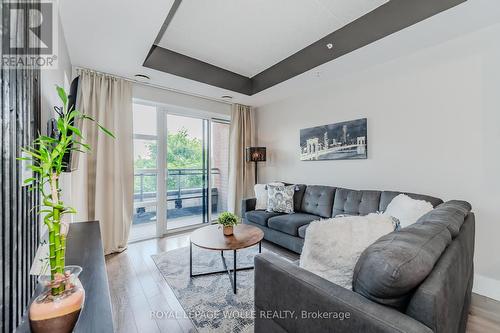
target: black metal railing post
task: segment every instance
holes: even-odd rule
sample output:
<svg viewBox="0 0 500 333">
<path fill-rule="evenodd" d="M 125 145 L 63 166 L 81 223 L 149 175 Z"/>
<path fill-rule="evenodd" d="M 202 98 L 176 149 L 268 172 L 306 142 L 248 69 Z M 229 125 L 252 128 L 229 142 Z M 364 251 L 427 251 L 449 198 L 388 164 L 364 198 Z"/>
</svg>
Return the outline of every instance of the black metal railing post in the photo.
<svg viewBox="0 0 500 333">
<path fill-rule="evenodd" d="M 180 209 L 182 208 L 181 189 L 181 174 L 183 169 L 179 169 L 178 171 L 177 178 L 177 197 L 175 201 L 175 207 L 176 209 Z"/>
<path fill-rule="evenodd" d="M 144 175 L 145 177 L 144 173 L 141 173 L 140 176 L 140 201 L 144 201 Z"/>
</svg>

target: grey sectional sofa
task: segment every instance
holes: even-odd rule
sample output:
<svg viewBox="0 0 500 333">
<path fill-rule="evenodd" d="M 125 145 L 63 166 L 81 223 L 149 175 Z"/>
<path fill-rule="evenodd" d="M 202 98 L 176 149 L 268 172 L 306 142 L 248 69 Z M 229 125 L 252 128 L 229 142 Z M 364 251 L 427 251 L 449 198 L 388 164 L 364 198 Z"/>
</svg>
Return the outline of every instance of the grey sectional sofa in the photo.
<svg viewBox="0 0 500 333">
<path fill-rule="evenodd" d="M 393 198 L 403 192 L 385 191 L 361 191 L 328 186 L 308 185 L 296 185 L 296 191 L 294 195 L 294 214 L 284 214 L 269 212 L 261 210 L 255 210 L 256 198 L 251 198 L 242 200 L 242 213 L 243 223 L 260 227 L 264 232 L 264 239 L 277 244 L 297 253 L 301 253 L 307 227 L 310 222 L 324 218 L 330 218 L 339 215 L 365 215 L 373 212 L 384 211 Z M 441 199 L 429 196 L 410 193 L 404 193 L 415 199 L 425 200 L 431 203 L 434 207 L 442 203 Z"/>
<path fill-rule="evenodd" d="M 450 333 L 465 332 L 471 297 L 474 271 L 473 267 L 475 218 L 468 203 L 461 201 L 446 202 L 434 197 L 406 193 L 411 197 L 431 202 L 435 209 L 422 217 L 413 225 L 382 237 L 364 251 L 357 263 L 354 272 L 352 290 L 345 289 L 273 254 L 267 253 L 255 256 L 255 332 L 445 332 Z M 253 210 L 254 202 L 251 198 L 243 201 L 244 222 L 263 229 L 266 239 L 300 254 L 308 224 L 313 220 L 342 214 L 361 215 L 384 210 L 393 198 L 401 192 L 389 191 L 359 191 L 332 187 L 299 185 L 295 200 L 295 214 L 285 215 Z"/>
</svg>

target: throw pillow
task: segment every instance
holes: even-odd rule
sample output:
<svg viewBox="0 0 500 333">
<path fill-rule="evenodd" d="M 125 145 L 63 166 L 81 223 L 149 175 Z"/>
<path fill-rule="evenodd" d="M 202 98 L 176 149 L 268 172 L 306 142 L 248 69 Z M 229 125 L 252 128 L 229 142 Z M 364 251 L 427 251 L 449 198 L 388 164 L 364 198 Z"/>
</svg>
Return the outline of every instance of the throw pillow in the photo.
<svg viewBox="0 0 500 333">
<path fill-rule="evenodd" d="M 256 203 L 255 210 L 267 210 L 268 202 L 268 195 L 267 186 L 270 185 L 284 185 L 284 183 L 278 182 L 271 182 L 273 183 L 265 184 L 257 184 L 254 186 L 254 190 L 256 199 Z"/>
<path fill-rule="evenodd" d="M 256 184 L 254 187 L 255 194 L 256 200 L 255 210 L 266 210 L 267 208 L 268 194 L 267 189 L 267 185 L 265 184 Z"/>
<path fill-rule="evenodd" d="M 276 212 L 285 213 L 289 214 L 294 213 L 294 203 L 293 199 L 295 191 L 295 185 L 286 186 L 284 185 L 273 185 L 269 184 L 267 187 L 268 191 L 268 200 L 267 211 L 272 212 Z"/>
<path fill-rule="evenodd" d="M 394 227 L 392 217 L 382 214 L 373 213 L 365 216 L 354 216 L 329 219 L 310 223 L 306 233 L 303 249 L 300 259 L 300 267 L 301 267 L 338 285 L 348 289 L 352 289 L 352 281 L 354 269 L 359 258 L 364 250 L 379 238 L 393 231 Z"/>
<path fill-rule="evenodd" d="M 429 212 L 433 210 L 432 204 L 424 200 L 415 200 L 404 194 L 400 194 L 393 199 L 389 204 L 386 209 L 385 214 L 389 215 L 397 219 L 400 223 L 400 227 L 403 228 L 415 223 L 420 217 Z"/>
</svg>

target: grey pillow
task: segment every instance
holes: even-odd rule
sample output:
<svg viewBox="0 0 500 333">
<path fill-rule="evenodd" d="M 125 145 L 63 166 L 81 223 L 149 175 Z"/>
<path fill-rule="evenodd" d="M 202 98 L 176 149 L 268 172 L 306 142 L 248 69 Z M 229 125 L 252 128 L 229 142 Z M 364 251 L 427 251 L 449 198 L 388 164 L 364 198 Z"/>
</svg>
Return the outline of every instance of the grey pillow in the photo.
<svg viewBox="0 0 500 333">
<path fill-rule="evenodd" d="M 371 300 L 400 310 L 404 310 L 415 289 L 425 280 L 446 248 L 451 242 L 451 235 L 445 224 L 430 223 L 426 224 L 417 223 L 410 226 L 394 232 L 380 238 L 363 252 L 355 266 L 353 277 L 353 290 Z"/>
<path fill-rule="evenodd" d="M 294 213 L 294 201 L 295 185 L 286 186 L 282 185 L 274 185 L 268 184 L 267 188 L 268 190 L 268 204 L 267 211 L 272 212 L 286 213 L 289 214 Z"/>
</svg>

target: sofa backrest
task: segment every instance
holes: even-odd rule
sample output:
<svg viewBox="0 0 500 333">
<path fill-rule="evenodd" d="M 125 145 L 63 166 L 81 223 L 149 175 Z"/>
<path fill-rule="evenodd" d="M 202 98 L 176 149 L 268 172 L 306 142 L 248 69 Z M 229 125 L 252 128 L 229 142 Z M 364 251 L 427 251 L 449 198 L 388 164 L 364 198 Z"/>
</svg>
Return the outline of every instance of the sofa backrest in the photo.
<svg viewBox="0 0 500 333">
<path fill-rule="evenodd" d="M 365 215 L 379 211 L 385 211 L 393 198 L 400 194 L 406 194 L 412 198 L 418 200 L 424 200 L 430 202 L 435 207 L 444 202 L 441 199 L 430 196 L 410 193 L 391 191 L 358 190 L 354 190 L 342 188 L 337 188 L 333 205 L 332 217 L 339 215 Z"/>
<path fill-rule="evenodd" d="M 354 190 L 342 188 L 338 188 L 335 194 L 335 198 L 333 206 L 332 216 L 334 217 L 338 215 L 366 215 L 378 211 L 381 193 L 380 191 L 358 190 Z"/>
<path fill-rule="evenodd" d="M 301 210 L 302 212 L 311 214 L 327 218 L 331 217 L 335 193 L 336 189 L 335 187 L 316 185 L 308 185 L 305 191 L 302 199 Z"/>
<path fill-rule="evenodd" d="M 406 192 L 390 191 L 383 191 L 381 195 L 379 208 L 377 209 L 380 211 L 385 211 L 390 202 L 399 194 L 405 194 L 412 198 L 416 200 L 424 200 L 432 204 L 433 207 L 436 207 L 444 202 L 438 198 L 426 195 L 411 193 Z"/>
<path fill-rule="evenodd" d="M 303 199 L 307 186 L 303 184 L 297 184 L 296 187 L 294 195 L 294 211 L 296 212 L 301 211 L 301 207 Z"/>
<path fill-rule="evenodd" d="M 416 200 L 424 200 L 430 202 L 435 207 L 443 203 L 442 199 L 426 195 L 405 192 L 389 191 L 365 190 L 356 190 L 319 185 L 308 185 L 298 184 L 294 196 L 294 211 L 316 215 L 325 218 L 334 217 L 338 215 L 365 215 L 379 211 L 385 211 L 393 198 L 400 194 L 405 194 Z M 292 184 L 284 182 L 287 186 Z"/>
</svg>

